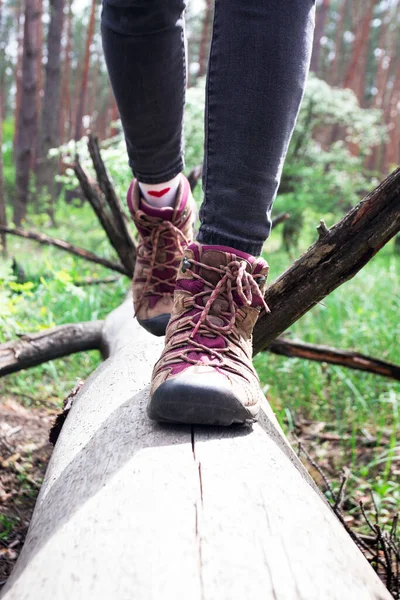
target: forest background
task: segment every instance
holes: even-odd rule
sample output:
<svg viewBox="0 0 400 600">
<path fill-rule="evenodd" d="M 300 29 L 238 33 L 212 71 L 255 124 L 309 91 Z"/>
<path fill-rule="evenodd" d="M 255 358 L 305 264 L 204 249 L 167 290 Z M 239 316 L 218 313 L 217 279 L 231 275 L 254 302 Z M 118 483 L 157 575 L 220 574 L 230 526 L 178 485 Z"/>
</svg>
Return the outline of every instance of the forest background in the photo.
<svg viewBox="0 0 400 600">
<path fill-rule="evenodd" d="M 121 200 L 131 180 L 116 106 L 105 69 L 99 30 L 101 3 L 97 0 L 0 0 L 0 225 L 16 226 L 64 240 L 115 262 L 116 256 L 77 184 L 72 167 L 76 150 L 84 167 L 91 171 L 85 136 L 92 131 L 100 140 L 103 157 Z M 400 163 L 400 8 L 398 0 L 320 0 L 317 4 L 316 24 L 311 69 L 305 96 L 284 169 L 274 213 L 291 215 L 275 228 L 264 249 L 274 280 L 314 239 L 320 218 L 330 226 Z M 382 525 L 390 527 L 400 507 L 400 447 L 397 440 L 400 420 L 400 384 L 392 379 L 328 364 L 262 353 L 254 360 L 264 391 L 287 434 L 298 437 L 337 491 L 345 471 L 346 489 L 342 502 L 348 523 L 368 539 L 370 532 L 360 512 L 359 501 L 371 512 L 377 507 Z M 87 377 L 102 359 L 94 350 L 60 359 L 0 379 L 0 584 L 4 582 L 18 554 L 51 449 L 47 442 L 49 423 L 79 379 Z M 59 249 L 1 233 L 2 255 L 0 262 L 0 344 L 26 333 L 45 330 L 55 325 L 103 318 L 122 301 L 129 286 L 129 279 Z M 339 288 L 296 323 L 286 334 L 312 344 L 325 344 L 345 350 L 352 349 L 394 363 L 399 362 L 399 275 L 400 245 L 395 238 L 352 280 Z M 202 163 L 204 86 L 213 14 L 212 0 L 192 0 L 187 8 L 188 66 L 187 112 L 185 126 L 187 172 Z M 311 473 L 322 483 L 320 471 L 310 464 Z M 197 203 L 201 203 L 200 185 L 195 191 Z"/>
</svg>

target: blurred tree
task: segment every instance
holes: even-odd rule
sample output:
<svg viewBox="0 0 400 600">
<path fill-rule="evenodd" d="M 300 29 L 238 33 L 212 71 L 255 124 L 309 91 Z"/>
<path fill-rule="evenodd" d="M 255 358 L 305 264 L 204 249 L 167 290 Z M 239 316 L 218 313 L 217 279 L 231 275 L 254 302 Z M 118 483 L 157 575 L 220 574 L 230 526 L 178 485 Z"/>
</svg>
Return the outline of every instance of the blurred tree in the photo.
<svg viewBox="0 0 400 600">
<path fill-rule="evenodd" d="M 91 52 L 91 48 L 93 40 L 95 26 L 96 6 L 96 0 L 91 0 L 91 10 L 86 40 L 85 53 L 83 62 L 82 77 L 77 104 L 74 139 L 79 140 L 82 136 L 82 122 L 84 114 L 85 104 L 89 75 L 89 69 Z"/>
<path fill-rule="evenodd" d="M 212 0 L 206 0 L 206 5 L 203 18 L 202 28 L 199 51 L 199 57 L 198 62 L 199 66 L 198 73 L 198 77 L 201 77 L 205 75 L 207 71 L 208 58 L 208 54 L 210 43 L 210 39 L 212 32 L 213 8 L 213 4 Z"/>
<path fill-rule="evenodd" d="M 72 0 L 68 0 L 68 6 L 67 17 L 65 23 L 65 47 L 62 62 L 63 66 L 62 73 L 62 78 L 60 108 L 59 134 L 61 143 L 65 142 L 69 139 L 71 131 L 70 127 L 71 119 L 71 62 L 72 48 L 71 44 L 72 36 Z"/>
<path fill-rule="evenodd" d="M 316 73 L 318 72 L 319 65 L 320 61 L 321 40 L 324 35 L 325 27 L 326 20 L 327 18 L 330 0 L 321 0 L 318 5 L 316 15 L 314 37 L 310 69 Z"/>
<path fill-rule="evenodd" d="M 48 200 L 47 207 L 50 218 L 54 224 L 54 204 L 56 193 L 56 177 L 58 166 L 58 158 L 48 156 L 49 150 L 58 146 L 60 142 L 59 129 L 61 70 L 61 39 L 63 27 L 64 5 L 64 0 L 50 0 L 50 19 L 47 43 L 47 57 L 45 86 L 39 138 L 39 150 L 36 168 L 37 182 L 37 189 L 39 193 L 46 193 Z"/>
<path fill-rule="evenodd" d="M 18 227 L 26 216 L 29 191 L 29 184 L 33 152 L 37 131 L 37 104 L 36 100 L 37 80 L 37 72 L 36 65 L 39 43 L 37 36 L 38 30 L 37 21 L 40 16 L 39 5 L 39 0 L 25 0 L 25 14 L 23 48 L 21 104 L 19 109 L 16 142 L 15 160 L 16 166 L 16 192 L 14 204 L 14 222 Z"/>
<path fill-rule="evenodd" d="M 2 148 L 3 146 L 3 128 L 4 100 L 5 64 L 4 58 L 5 52 L 3 33 L 3 0 L 0 0 L 0 224 L 6 225 L 6 215 L 5 192 L 3 158 Z M 1 251 L 4 259 L 7 255 L 6 234 L 2 233 L 0 236 Z"/>
</svg>

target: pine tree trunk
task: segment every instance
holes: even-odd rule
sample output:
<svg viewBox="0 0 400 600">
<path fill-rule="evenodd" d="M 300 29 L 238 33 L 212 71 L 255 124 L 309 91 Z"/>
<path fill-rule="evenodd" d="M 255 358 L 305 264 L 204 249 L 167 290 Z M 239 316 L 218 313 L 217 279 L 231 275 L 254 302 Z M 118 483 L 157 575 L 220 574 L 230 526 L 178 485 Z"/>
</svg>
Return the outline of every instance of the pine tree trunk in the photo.
<svg viewBox="0 0 400 600">
<path fill-rule="evenodd" d="M 61 80 L 61 39 L 63 26 L 64 0 L 50 0 L 50 20 L 47 45 L 48 53 L 48 58 L 46 66 L 46 75 L 40 136 L 39 137 L 39 154 L 37 168 L 37 185 L 38 191 L 48 193 L 48 211 L 51 221 L 54 222 L 54 203 L 56 192 L 56 184 L 55 179 L 58 167 L 58 158 L 48 158 L 49 149 L 59 146 L 59 104 Z"/>
<path fill-rule="evenodd" d="M 23 26 L 21 22 L 22 18 L 22 10 L 23 0 L 19 0 L 17 4 L 17 12 L 16 16 L 17 30 L 17 59 L 15 71 L 15 79 L 16 91 L 14 115 L 14 125 L 13 148 L 15 155 L 17 142 L 16 142 L 18 127 L 18 122 L 20 110 L 22 91 L 22 69 L 23 47 Z"/>
<path fill-rule="evenodd" d="M 321 47 L 321 40 L 324 34 L 325 26 L 326 21 L 329 8 L 330 0 L 322 0 L 317 10 L 314 35 L 313 48 L 310 68 L 313 72 L 318 73 L 319 65 L 320 61 Z"/>
<path fill-rule="evenodd" d="M 14 208 L 14 222 L 18 227 L 26 216 L 29 190 L 29 183 L 34 145 L 37 132 L 37 106 L 36 102 L 37 80 L 37 73 L 36 64 L 39 40 L 37 38 L 38 29 L 37 22 L 39 15 L 39 0 L 26 0 L 25 7 L 24 39 L 23 44 L 22 75 L 22 82 L 21 103 L 18 118 L 18 125 L 16 141 L 16 194 Z"/>
<path fill-rule="evenodd" d="M 63 64 L 61 100 L 60 117 L 59 130 L 60 142 L 63 143 L 69 139 L 69 133 L 71 130 L 71 48 L 72 26 L 72 0 L 69 0 L 65 36 L 65 50 Z"/>
<path fill-rule="evenodd" d="M 340 9 L 335 38 L 335 52 L 333 60 L 331 62 L 329 73 L 328 80 L 331 85 L 337 85 L 338 81 L 338 73 L 339 57 L 341 63 L 343 60 L 343 55 L 342 50 L 343 40 L 344 26 L 349 4 L 349 0 L 342 0 L 342 5 L 341 3 Z"/>
<path fill-rule="evenodd" d="M 90 50 L 93 39 L 95 23 L 96 9 L 96 0 L 92 0 L 91 6 L 91 10 L 86 41 L 85 52 L 83 64 L 82 78 L 77 108 L 76 116 L 75 133 L 74 139 L 79 140 L 82 136 L 82 121 L 84 114 L 85 103 L 87 91 L 89 73 L 90 55 Z"/>
<path fill-rule="evenodd" d="M 6 214 L 5 193 L 2 146 L 3 146 L 3 95 L 5 74 L 4 63 L 4 48 L 3 41 L 1 38 L 0 43 L 0 224 L 6 225 Z M 4 259 L 7 255 L 6 234 L 2 233 L 0 236 L 0 240 L 1 252 Z M 0 0 L 0 32 L 2 32 L 3 0 Z"/>
<path fill-rule="evenodd" d="M 364 92 L 366 60 L 366 56 L 368 48 L 371 22 L 375 5 L 378 0 L 369 0 L 368 4 L 364 11 L 361 23 L 358 29 L 358 33 L 355 39 L 353 50 L 349 65 L 344 82 L 343 87 L 352 89 L 356 93 L 361 105 L 363 101 Z"/>
<path fill-rule="evenodd" d="M 203 21 L 202 29 L 199 52 L 199 66 L 198 77 L 202 77 L 206 74 L 208 61 L 208 52 L 210 40 L 211 30 L 211 25 L 213 10 L 212 0 L 206 0 L 206 4 L 204 16 Z"/>
<path fill-rule="evenodd" d="M 38 0 L 38 4 L 39 16 L 37 20 L 37 31 L 38 47 L 36 64 L 37 74 L 37 85 L 36 94 L 37 114 L 38 122 L 37 135 L 34 146 L 34 150 L 32 158 L 32 169 L 36 172 L 36 163 L 40 155 L 40 118 L 42 110 L 42 101 L 44 89 L 43 68 L 43 24 L 42 20 L 43 14 L 43 0 Z"/>
</svg>

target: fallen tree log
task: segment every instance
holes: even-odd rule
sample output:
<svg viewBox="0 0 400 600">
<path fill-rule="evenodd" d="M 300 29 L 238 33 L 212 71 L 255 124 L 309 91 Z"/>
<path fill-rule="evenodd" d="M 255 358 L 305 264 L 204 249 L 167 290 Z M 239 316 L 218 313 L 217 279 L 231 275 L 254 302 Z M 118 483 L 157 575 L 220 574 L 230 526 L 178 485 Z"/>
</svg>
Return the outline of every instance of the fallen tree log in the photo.
<svg viewBox="0 0 400 600">
<path fill-rule="evenodd" d="M 360 203 L 351 210 L 335 225 L 329 230 L 322 221 L 319 227 L 319 239 L 266 290 L 265 299 L 272 312 L 260 316 L 254 331 L 254 353 L 261 351 L 310 309 L 335 289 L 358 273 L 362 268 L 400 229 L 400 167 L 390 175 Z"/>
<path fill-rule="evenodd" d="M 24 548 L 2 596 L 3 600 L 22 600 L 33 598 L 45 600 L 108 598 L 147 600 L 154 598 L 202 600 L 223 598 L 231 600 L 277 599 L 386 600 L 391 596 L 343 528 L 293 452 L 266 402 L 261 422 L 251 427 L 214 428 L 163 426 L 149 421 L 145 410 L 152 367 L 162 348 L 163 340 L 152 337 L 131 320 L 131 301 L 127 301 L 106 319 L 102 334 L 109 357 L 92 375 L 79 392 L 57 442 L 36 506 Z"/>
</svg>

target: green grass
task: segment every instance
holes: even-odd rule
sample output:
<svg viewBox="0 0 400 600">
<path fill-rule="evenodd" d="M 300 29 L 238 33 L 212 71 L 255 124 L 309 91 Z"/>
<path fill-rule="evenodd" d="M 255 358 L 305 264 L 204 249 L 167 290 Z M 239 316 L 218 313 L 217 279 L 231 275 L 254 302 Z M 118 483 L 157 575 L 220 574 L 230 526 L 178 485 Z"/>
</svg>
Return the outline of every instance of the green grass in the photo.
<svg viewBox="0 0 400 600">
<path fill-rule="evenodd" d="M 341 467 L 346 466 L 351 470 L 349 486 L 352 491 L 372 488 L 378 504 L 384 512 L 400 509 L 400 494 L 396 480 L 399 474 L 400 446 L 397 441 L 400 424 L 400 383 L 386 378 L 337 366 L 277 356 L 270 353 L 261 353 L 255 357 L 255 364 L 263 387 L 280 423 L 286 432 L 295 432 L 297 422 L 306 419 L 327 423 L 324 429 L 342 437 L 336 462 L 337 474 L 339 478 Z M 393 241 L 385 248 L 356 276 L 336 290 L 294 324 L 286 334 L 309 343 L 324 344 L 343 349 L 351 349 L 383 360 L 400 363 L 399 345 L 400 333 L 399 309 L 400 297 L 399 257 L 395 254 Z M 266 257 L 270 263 L 273 281 L 288 265 L 291 261 L 279 248 L 278 237 L 275 233 L 266 247 Z M 358 441 L 367 432 L 376 439 L 376 449 L 362 450 Z M 325 456 L 322 443 L 319 456 Z"/>
</svg>

